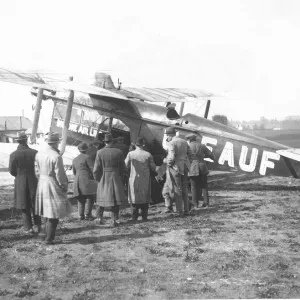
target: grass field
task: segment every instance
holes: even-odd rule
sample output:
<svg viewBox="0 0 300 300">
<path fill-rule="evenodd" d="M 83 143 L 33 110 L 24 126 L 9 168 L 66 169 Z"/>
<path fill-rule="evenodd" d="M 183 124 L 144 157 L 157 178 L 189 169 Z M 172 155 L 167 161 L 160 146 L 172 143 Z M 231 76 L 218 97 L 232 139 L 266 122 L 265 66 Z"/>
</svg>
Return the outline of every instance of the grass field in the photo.
<svg viewBox="0 0 300 300">
<path fill-rule="evenodd" d="M 249 133 L 280 143 L 289 146 L 293 148 L 300 148 L 300 130 L 259 130 L 255 131 L 249 131 Z"/>
<path fill-rule="evenodd" d="M 276 178 L 230 177 L 226 174 L 210 177 L 211 195 L 211 207 L 207 209 L 198 208 L 193 215 L 182 218 L 161 214 L 164 208 L 162 204 L 151 206 L 148 222 L 131 223 L 130 218 L 130 209 L 124 209 L 121 214 L 121 227 L 110 229 L 107 217 L 105 225 L 98 225 L 85 221 L 79 222 L 75 214 L 61 221 L 57 233 L 58 244 L 51 246 L 44 245 L 38 236 L 23 235 L 20 216 L 11 210 L 13 188 L 10 184 L 0 187 L 0 299 L 40 299 L 44 300 L 57 299 L 83 300 L 96 299 L 177 299 L 222 298 L 300 298 L 300 279 L 299 192 L 300 188 L 297 180 L 289 178 Z"/>
</svg>

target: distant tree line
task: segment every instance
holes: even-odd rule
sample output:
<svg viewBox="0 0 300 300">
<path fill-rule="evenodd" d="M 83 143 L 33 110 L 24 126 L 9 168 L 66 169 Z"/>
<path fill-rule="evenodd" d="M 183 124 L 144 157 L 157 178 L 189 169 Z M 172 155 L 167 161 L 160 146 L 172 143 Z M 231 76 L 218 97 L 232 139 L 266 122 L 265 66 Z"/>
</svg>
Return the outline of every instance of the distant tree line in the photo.
<svg viewBox="0 0 300 300">
<path fill-rule="evenodd" d="M 272 119 L 268 119 L 264 117 L 261 117 L 260 120 L 244 121 L 232 121 L 231 120 L 230 125 L 236 127 L 234 126 L 240 125 L 242 126 L 244 130 L 271 130 L 276 128 L 277 129 L 289 129 L 300 130 L 300 116 L 294 116 L 292 117 L 287 117 L 283 120 Z"/>
<path fill-rule="evenodd" d="M 212 120 L 215 122 L 220 123 L 224 125 L 228 125 L 228 118 L 224 115 L 214 115 L 213 117 L 212 115 Z"/>
</svg>

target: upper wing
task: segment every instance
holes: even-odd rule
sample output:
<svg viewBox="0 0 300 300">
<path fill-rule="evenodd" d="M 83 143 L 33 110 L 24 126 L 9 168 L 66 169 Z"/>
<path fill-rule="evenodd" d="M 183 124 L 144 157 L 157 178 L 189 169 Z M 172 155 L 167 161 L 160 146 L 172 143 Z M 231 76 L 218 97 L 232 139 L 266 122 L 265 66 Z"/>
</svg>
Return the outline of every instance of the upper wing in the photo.
<svg viewBox="0 0 300 300">
<path fill-rule="evenodd" d="M 76 82 L 64 80 L 48 80 L 35 73 L 27 73 L 17 72 L 1 68 L 0 69 L 0 80 L 3 81 L 12 83 L 25 85 L 33 87 L 40 88 L 51 91 L 67 91 L 71 90 L 99 96 L 123 100 L 134 99 L 151 102 L 188 102 L 200 100 L 207 100 L 212 98 L 221 97 L 217 95 L 199 90 L 191 89 L 165 88 L 139 88 L 125 87 L 121 89 L 107 89 L 94 85 L 76 83 Z"/>
<path fill-rule="evenodd" d="M 218 96 L 211 93 L 208 93 L 200 90 L 190 89 L 166 88 L 141 88 L 123 87 L 122 91 L 130 92 L 125 95 L 129 98 L 137 98 L 141 100 L 152 102 L 193 102 L 199 100 L 207 100 Z"/>
<path fill-rule="evenodd" d="M 44 79 L 37 74 L 16 72 L 9 70 L 0 68 L 0 80 L 3 81 L 12 83 L 19 84 L 55 91 L 70 90 L 96 95 L 118 99 L 127 100 L 129 99 L 125 96 L 97 86 L 85 84 L 81 84 L 71 81 L 62 80 L 52 81 L 48 81 Z"/>
</svg>

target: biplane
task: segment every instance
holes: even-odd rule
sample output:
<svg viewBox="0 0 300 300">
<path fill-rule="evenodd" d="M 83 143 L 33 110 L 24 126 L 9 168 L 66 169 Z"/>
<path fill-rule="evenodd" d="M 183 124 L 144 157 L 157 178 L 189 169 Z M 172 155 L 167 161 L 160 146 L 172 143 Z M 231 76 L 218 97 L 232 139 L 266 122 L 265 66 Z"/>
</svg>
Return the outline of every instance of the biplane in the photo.
<svg viewBox="0 0 300 300">
<path fill-rule="evenodd" d="M 123 135 L 127 144 L 135 141 L 138 136 L 143 136 L 157 166 L 162 166 L 165 152 L 162 146 L 165 128 L 171 126 L 176 126 L 179 136 L 184 137 L 191 132 L 202 137 L 201 142 L 213 151 L 216 162 L 208 161 L 208 169 L 241 172 L 249 174 L 300 177 L 300 151 L 272 141 L 252 135 L 207 119 L 210 102 L 216 95 L 199 90 L 171 88 L 143 88 L 123 87 L 121 83 L 116 87 L 109 75 L 102 73 L 96 73 L 94 84 L 89 85 L 77 83 L 71 80 L 48 81 L 37 74 L 32 74 L 0 69 L 0 81 L 26 85 L 31 87 L 31 93 L 37 97 L 35 109 L 34 125 L 31 138 L 34 144 L 42 101 L 54 101 L 54 107 L 50 130 L 62 132 L 63 141 L 61 147 L 61 153 L 64 155 L 66 144 L 71 144 L 75 145 L 81 141 L 92 142 L 99 137 L 99 133 L 112 132 L 113 136 Z M 183 114 L 184 103 L 202 101 L 207 101 L 205 116 L 200 116 L 189 113 Z M 174 104 L 181 103 L 180 112 L 176 111 Z"/>
</svg>

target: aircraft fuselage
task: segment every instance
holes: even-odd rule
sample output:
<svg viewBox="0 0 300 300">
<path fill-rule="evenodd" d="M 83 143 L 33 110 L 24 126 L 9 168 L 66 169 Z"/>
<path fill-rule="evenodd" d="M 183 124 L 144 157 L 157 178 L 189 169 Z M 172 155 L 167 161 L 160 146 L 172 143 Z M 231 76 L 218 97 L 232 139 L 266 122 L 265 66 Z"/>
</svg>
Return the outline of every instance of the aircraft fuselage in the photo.
<svg viewBox="0 0 300 300">
<path fill-rule="evenodd" d="M 277 153 L 276 150 L 288 149 L 287 146 L 255 136 L 192 114 L 183 115 L 181 119 L 174 121 L 169 120 L 166 116 L 166 107 L 151 104 L 139 101 L 105 101 L 92 97 L 93 107 L 106 113 L 110 112 L 111 116 L 121 120 L 130 128 L 131 138 L 134 142 L 138 136 L 143 136 L 149 145 L 152 145 L 152 153 L 155 155 L 165 154 L 161 146 L 164 135 L 164 131 L 166 127 L 175 125 L 179 132 L 179 136 L 184 137 L 191 132 L 202 135 L 202 143 L 207 145 L 213 153 L 215 157 L 215 163 L 208 162 L 211 169 L 231 170 L 235 170 L 247 173 L 253 173 L 261 175 L 293 176 L 298 178 L 299 172 L 299 167 L 297 162 L 288 160 Z"/>
</svg>

